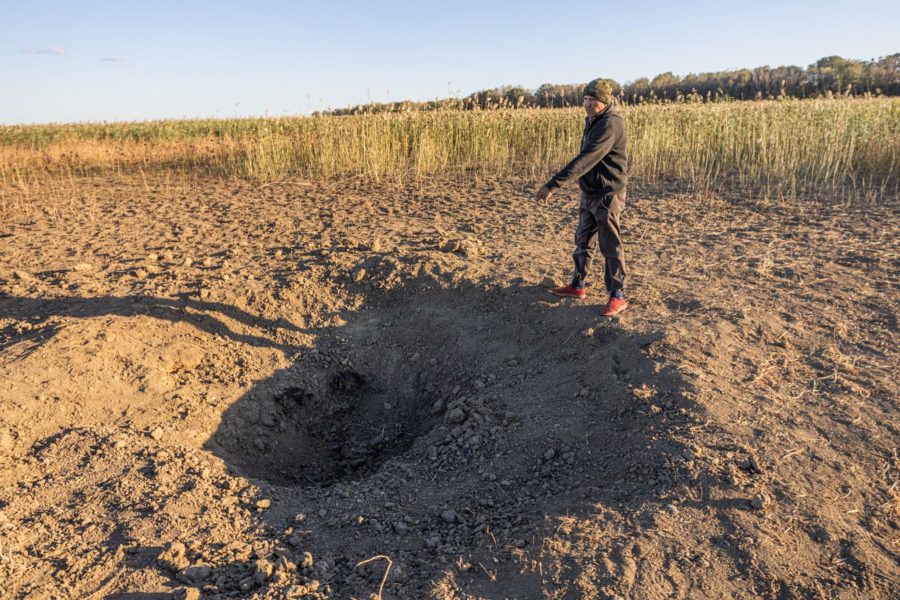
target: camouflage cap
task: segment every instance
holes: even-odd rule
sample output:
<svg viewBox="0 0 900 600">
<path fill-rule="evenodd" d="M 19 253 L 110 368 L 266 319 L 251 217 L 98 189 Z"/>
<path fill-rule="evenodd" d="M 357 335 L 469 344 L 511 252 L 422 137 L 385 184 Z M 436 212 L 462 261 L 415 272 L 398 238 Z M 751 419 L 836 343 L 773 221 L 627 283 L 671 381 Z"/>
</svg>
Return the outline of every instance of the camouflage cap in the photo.
<svg viewBox="0 0 900 600">
<path fill-rule="evenodd" d="M 612 101 L 612 86 L 608 81 L 601 78 L 593 80 L 584 87 L 583 95 L 592 97 L 601 102 L 609 105 Z"/>
</svg>

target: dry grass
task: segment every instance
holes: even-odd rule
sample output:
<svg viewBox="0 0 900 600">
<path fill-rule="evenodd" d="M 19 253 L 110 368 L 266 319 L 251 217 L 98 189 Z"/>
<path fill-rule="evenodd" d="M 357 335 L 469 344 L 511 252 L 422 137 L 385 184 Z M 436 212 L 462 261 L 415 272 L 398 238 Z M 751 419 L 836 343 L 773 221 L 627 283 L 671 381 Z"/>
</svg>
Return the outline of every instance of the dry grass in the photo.
<svg viewBox="0 0 900 600">
<path fill-rule="evenodd" d="M 455 111 L 293 118 L 0 127 L 0 184 L 25 186 L 46 176 L 176 169 L 269 181 L 289 176 L 318 177 L 360 176 L 402 180 L 439 174 L 545 175 L 561 167 L 578 149 L 582 116 L 580 109 L 522 109 L 489 111 Z M 774 197 L 811 195 L 880 196 L 896 194 L 900 185 L 900 99 L 825 99 L 633 106 L 623 108 L 627 123 L 632 177 L 647 183 L 673 183 L 695 190 L 730 189 Z"/>
</svg>

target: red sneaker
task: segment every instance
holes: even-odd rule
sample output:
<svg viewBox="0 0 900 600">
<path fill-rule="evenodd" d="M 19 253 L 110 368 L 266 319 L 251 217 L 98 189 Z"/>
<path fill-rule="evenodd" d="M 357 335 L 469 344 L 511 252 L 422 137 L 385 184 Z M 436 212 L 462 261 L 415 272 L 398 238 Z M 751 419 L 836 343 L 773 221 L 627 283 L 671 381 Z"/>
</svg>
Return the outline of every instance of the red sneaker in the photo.
<svg viewBox="0 0 900 600">
<path fill-rule="evenodd" d="M 627 302 L 623 298 L 611 297 L 601 314 L 606 317 L 611 317 L 620 313 L 625 310 L 628 306 Z"/>
<path fill-rule="evenodd" d="M 550 290 L 551 293 L 559 297 L 579 299 L 585 299 L 586 295 L 586 290 L 582 288 L 575 288 L 570 284 L 562 287 L 557 287 Z"/>
</svg>

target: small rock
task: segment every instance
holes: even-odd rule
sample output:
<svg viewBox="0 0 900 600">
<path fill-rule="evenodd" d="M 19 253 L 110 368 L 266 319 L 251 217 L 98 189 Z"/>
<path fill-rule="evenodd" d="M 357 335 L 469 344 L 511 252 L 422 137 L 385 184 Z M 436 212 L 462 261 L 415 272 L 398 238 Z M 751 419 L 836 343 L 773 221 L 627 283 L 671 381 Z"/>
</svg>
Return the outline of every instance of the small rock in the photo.
<svg viewBox="0 0 900 600">
<path fill-rule="evenodd" d="M 351 276 L 351 280 L 355 283 L 359 283 L 365 278 L 366 274 L 366 270 L 363 268 L 359 268 L 354 271 Z"/>
<path fill-rule="evenodd" d="M 176 589 L 173 593 L 173 598 L 176 600 L 200 600 L 201 596 L 201 592 L 197 588 L 191 587 L 184 587 Z"/>
<path fill-rule="evenodd" d="M 459 424 L 466 420 L 466 416 L 463 410 L 457 407 L 450 411 L 447 415 L 447 421 L 452 424 Z"/>
<path fill-rule="evenodd" d="M 442 512 L 441 515 L 442 520 L 447 523 L 453 523 L 457 521 L 458 516 L 456 512 L 449 509 Z"/>
<path fill-rule="evenodd" d="M 260 510 L 268 509 L 271 505 L 271 500 L 267 498 L 258 500 L 255 504 L 255 507 Z"/>
<path fill-rule="evenodd" d="M 762 510 L 770 504 L 771 500 L 765 493 L 761 492 L 754 495 L 750 500 L 750 505 L 753 509 L 758 510 Z"/>
<path fill-rule="evenodd" d="M 295 564 L 286 556 L 280 556 L 277 560 L 275 564 L 275 570 L 281 572 L 294 572 L 297 568 Z"/>
<path fill-rule="evenodd" d="M 184 544 L 180 542 L 174 542 L 157 557 L 157 563 L 163 567 L 175 571 L 179 571 L 187 567 L 189 563 L 185 556 L 186 552 L 186 548 Z"/>
<path fill-rule="evenodd" d="M 304 522 L 306 519 L 306 514 L 304 513 L 297 513 L 294 518 L 295 522 L 300 523 Z"/>
<path fill-rule="evenodd" d="M 593 337 L 595 334 L 595 329 L 591 327 L 592 328 L 587 328 L 583 333 L 584 338 L 585 337 Z"/>
<path fill-rule="evenodd" d="M 262 583 L 272 575 L 274 567 L 267 559 L 258 559 L 254 565 L 254 578 L 257 583 Z"/>
<path fill-rule="evenodd" d="M 651 405 L 650 408 L 652 414 L 657 415 L 655 414 L 660 414 L 662 411 L 661 407 L 657 405 Z"/>
<path fill-rule="evenodd" d="M 752 457 L 747 460 L 746 466 L 746 470 L 756 474 L 763 474 L 764 470 L 756 458 Z"/>
<path fill-rule="evenodd" d="M 405 535 L 408 531 L 408 527 L 403 521 L 398 521 L 393 524 L 394 531 L 400 535 Z"/>
<path fill-rule="evenodd" d="M 305 585 L 298 585 L 294 584 L 287 588 L 285 592 L 285 597 L 288 599 L 298 599 L 308 595 L 309 591 Z"/>
<path fill-rule="evenodd" d="M 83 262 L 77 264 L 73 266 L 74 271 L 84 273 L 94 271 L 95 267 L 89 263 Z"/>
<path fill-rule="evenodd" d="M 261 411 L 260 416 L 260 422 L 263 426 L 270 427 L 274 427 L 277 423 L 276 415 L 272 412 L 268 411 Z"/>
<path fill-rule="evenodd" d="M 204 583 L 208 579 L 212 572 L 211 568 L 205 565 L 193 565 L 179 571 L 176 577 L 179 581 L 189 584 L 199 585 Z"/>
<path fill-rule="evenodd" d="M 542 280 L 541 286 L 550 289 L 557 287 L 557 285 L 553 278 L 552 278 L 548 276 Z"/>
<path fill-rule="evenodd" d="M 556 455 L 556 450 L 552 448 L 550 449 L 549 449 L 544 453 L 543 457 L 545 461 L 549 461 L 553 459 Z"/>
<path fill-rule="evenodd" d="M 14 278 L 24 282 L 33 282 L 37 279 L 31 274 L 25 271 L 21 270 L 16 270 L 12 272 Z"/>
<path fill-rule="evenodd" d="M 164 431 L 161 427 L 157 427 L 150 431 L 150 437 L 155 440 L 159 440 L 163 437 Z"/>
<path fill-rule="evenodd" d="M 460 251 L 468 258 L 476 258 L 479 254 L 479 249 L 477 245 L 474 241 L 466 240 L 461 243 Z"/>
</svg>

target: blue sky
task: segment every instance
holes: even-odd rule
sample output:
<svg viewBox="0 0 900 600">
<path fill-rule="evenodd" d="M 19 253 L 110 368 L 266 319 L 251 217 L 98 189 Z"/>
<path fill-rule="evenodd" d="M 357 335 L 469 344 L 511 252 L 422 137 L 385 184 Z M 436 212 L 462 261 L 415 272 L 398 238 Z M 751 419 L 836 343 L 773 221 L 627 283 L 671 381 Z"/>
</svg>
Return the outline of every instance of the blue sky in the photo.
<svg viewBox="0 0 900 600">
<path fill-rule="evenodd" d="M 742 67 L 804 65 L 834 53 L 848 58 L 870 59 L 900 51 L 900 2 L 874 1 L 733 2 L 715 1 L 550 2 L 546 1 L 364 2 L 234 2 L 222 0 L 88 1 L 0 0 L 0 120 L 2 124 L 301 114 L 367 102 L 454 96 L 506 84 L 535 88 L 542 83 L 581 83 L 602 75 L 623 82 L 668 71 L 680 74 Z"/>
</svg>

